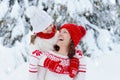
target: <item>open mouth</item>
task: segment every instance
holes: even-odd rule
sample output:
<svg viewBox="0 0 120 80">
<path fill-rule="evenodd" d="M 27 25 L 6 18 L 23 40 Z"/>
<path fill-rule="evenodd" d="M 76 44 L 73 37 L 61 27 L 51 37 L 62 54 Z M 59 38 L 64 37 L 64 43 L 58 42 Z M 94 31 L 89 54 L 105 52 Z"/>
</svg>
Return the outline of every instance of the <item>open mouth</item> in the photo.
<svg viewBox="0 0 120 80">
<path fill-rule="evenodd" d="M 65 39 L 60 38 L 59 41 L 63 41 Z"/>
</svg>

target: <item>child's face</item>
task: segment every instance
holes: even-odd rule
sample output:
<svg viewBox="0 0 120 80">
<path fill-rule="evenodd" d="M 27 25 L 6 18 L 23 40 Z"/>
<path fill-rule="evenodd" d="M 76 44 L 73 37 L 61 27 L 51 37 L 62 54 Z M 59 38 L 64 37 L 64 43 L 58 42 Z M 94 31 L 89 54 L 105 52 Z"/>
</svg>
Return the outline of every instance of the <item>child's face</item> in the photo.
<svg viewBox="0 0 120 80">
<path fill-rule="evenodd" d="M 54 26 L 52 23 L 51 25 L 46 28 L 46 29 L 41 32 L 45 33 L 51 33 Z"/>
</svg>

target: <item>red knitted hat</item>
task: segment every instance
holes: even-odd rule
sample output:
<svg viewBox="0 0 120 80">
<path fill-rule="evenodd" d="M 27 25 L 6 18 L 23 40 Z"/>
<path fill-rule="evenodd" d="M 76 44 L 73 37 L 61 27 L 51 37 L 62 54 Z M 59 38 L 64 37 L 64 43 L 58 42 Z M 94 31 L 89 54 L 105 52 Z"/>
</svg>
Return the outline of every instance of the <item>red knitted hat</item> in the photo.
<svg viewBox="0 0 120 80">
<path fill-rule="evenodd" d="M 69 23 L 63 25 L 59 28 L 61 29 L 64 28 L 68 30 L 68 32 L 69 32 L 74 44 L 74 47 L 76 47 L 79 42 L 83 37 L 86 33 L 86 29 L 82 26 L 79 26 L 75 24 Z"/>
</svg>

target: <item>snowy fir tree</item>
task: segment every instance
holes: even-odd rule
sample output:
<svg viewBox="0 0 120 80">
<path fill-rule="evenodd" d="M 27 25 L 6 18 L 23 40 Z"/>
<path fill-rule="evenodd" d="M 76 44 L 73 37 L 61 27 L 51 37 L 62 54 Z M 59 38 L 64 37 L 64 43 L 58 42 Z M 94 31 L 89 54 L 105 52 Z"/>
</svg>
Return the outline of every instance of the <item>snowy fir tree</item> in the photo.
<svg viewBox="0 0 120 80">
<path fill-rule="evenodd" d="M 81 42 L 78 47 L 79 48 L 83 51 L 84 55 L 89 58 L 95 60 L 102 57 L 103 56 L 109 54 L 120 54 L 120 0 L 0 0 L 0 69 L 1 67 L 0 74 L 0 80 L 6 80 L 6 76 L 8 76 L 12 74 L 23 63 L 28 62 L 30 53 L 29 52 L 29 43 L 30 35 L 32 30 L 32 26 L 30 22 L 30 19 L 26 16 L 25 12 L 28 7 L 32 6 L 36 6 L 42 9 L 51 15 L 54 20 L 54 22 L 57 26 L 59 29 L 59 26 L 67 22 L 74 23 L 79 25 L 83 25 L 87 29 L 87 33 L 85 37 Z M 15 80 L 13 79 L 8 79 L 11 80 Z M 111 79 L 114 80 L 116 79 Z"/>
</svg>

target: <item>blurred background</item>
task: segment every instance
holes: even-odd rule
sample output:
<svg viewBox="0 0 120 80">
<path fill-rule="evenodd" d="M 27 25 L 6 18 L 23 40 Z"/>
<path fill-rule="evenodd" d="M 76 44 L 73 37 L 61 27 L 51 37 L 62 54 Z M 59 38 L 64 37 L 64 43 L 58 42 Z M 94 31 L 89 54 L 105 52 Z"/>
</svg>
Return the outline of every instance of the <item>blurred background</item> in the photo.
<svg viewBox="0 0 120 80">
<path fill-rule="evenodd" d="M 27 63 L 29 60 L 29 54 L 30 56 L 29 49 L 29 43 L 30 35 L 32 30 L 32 26 L 29 21 L 30 19 L 26 16 L 25 12 L 28 7 L 32 6 L 36 6 L 42 9 L 51 15 L 57 27 L 67 22 L 74 23 L 85 26 L 87 30 L 87 33 L 85 37 L 81 42 L 78 47 L 78 48 L 82 50 L 87 60 L 88 66 L 87 65 L 88 72 L 87 70 L 86 80 L 103 80 L 107 79 L 112 80 L 120 80 L 119 73 L 120 75 L 120 68 L 119 70 L 120 64 L 120 13 L 120 0 L 0 0 L 0 80 L 19 80 L 20 78 L 18 79 L 19 74 L 21 74 L 25 71 L 21 72 L 19 72 L 26 68 L 25 67 L 24 63 Z M 23 75 L 20 76 L 23 77 Z"/>
</svg>

